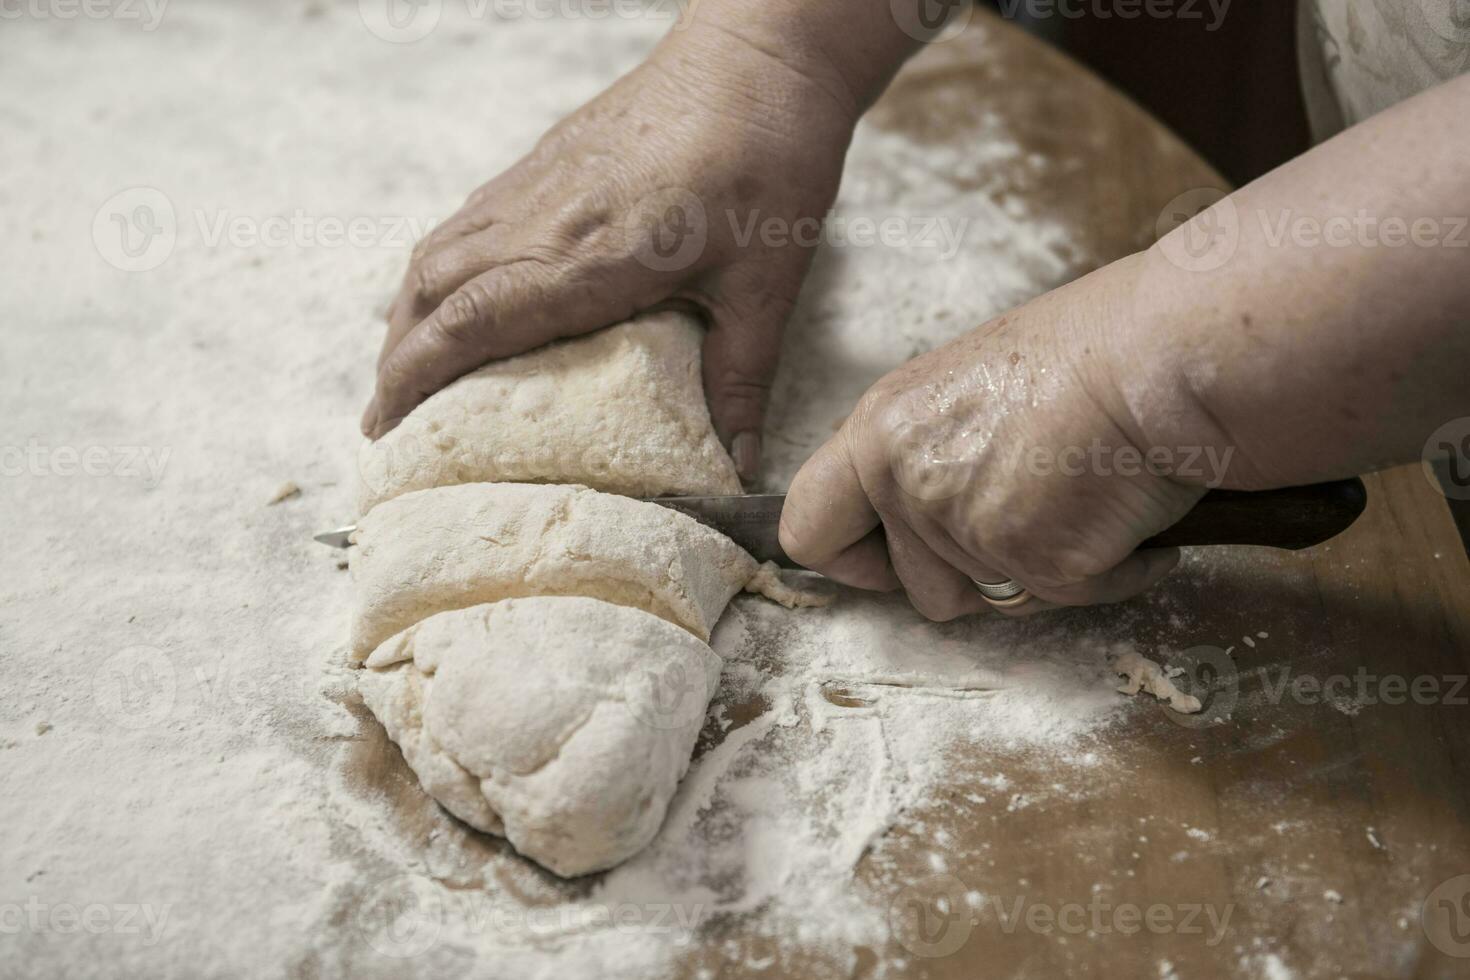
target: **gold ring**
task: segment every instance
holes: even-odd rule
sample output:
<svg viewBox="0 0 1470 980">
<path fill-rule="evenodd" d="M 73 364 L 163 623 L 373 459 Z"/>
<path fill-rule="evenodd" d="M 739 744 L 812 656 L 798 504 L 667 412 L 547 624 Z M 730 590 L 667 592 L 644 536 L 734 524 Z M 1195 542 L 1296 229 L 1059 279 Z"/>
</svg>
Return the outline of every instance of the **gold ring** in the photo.
<svg viewBox="0 0 1470 980">
<path fill-rule="evenodd" d="M 1004 599 L 993 599 L 982 594 L 983 599 L 995 609 L 1010 609 L 1017 608 L 1026 604 L 1033 598 L 1032 594 L 1024 589 L 1014 596 Z"/>
</svg>

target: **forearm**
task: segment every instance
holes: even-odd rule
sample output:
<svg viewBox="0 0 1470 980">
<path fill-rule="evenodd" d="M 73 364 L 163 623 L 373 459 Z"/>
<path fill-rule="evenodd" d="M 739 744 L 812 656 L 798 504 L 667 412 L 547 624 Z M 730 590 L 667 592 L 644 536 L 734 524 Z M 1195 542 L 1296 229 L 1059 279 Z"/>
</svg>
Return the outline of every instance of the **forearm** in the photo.
<svg viewBox="0 0 1470 980">
<path fill-rule="evenodd" d="M 887 0 L 698 0 L 667 41 L 676 49 L 697 51 L 701 45 L 719 46 L 733 42 L 745 45 L 766 55 L 774 71 L 797 71 L 830 92 L 840 109 L 854 121 L 877 99 L 902 63 L 921 43 L 901 29 Z M 906 0 L 916 6 L 924 0 Z"/>
<path fill-rule="evenodd" d="M 1185 226 L 1124 266 L 1129 284 L 1120 293 L 1113 373 L 1143 442 L 1167 444 L 1207 428 L 1218 448 L 1235 447 L 1228 485 L 1255 487 L 1304 483 L 1413 460 L 1430 432 L 1446 420 L 1470 413 L 1470 131 L 1458 123 L 1470 93 L 1469 76 L 1415 98 L 1353 129 L 1250 185 L 1215 207 L 1226 230 L 1231 208 L 1238 221 L 1238 243 L 1227 260 L 1210 271 L 1192 271 L 1180 265 L 1214 265 L 1226 252 L 1180 261 Z"/>
</svg>

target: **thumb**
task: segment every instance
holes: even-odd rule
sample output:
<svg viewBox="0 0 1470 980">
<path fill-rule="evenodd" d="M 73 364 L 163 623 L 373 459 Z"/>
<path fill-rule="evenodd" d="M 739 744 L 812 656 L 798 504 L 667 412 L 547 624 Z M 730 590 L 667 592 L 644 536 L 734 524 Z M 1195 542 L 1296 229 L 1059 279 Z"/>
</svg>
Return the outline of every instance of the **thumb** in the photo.
<svg viewBox="0 0 1470 980">
<path fill-rule="evenodd" d="M 751 482 L 760 471 L 762 429 L 769 396 L 777 367 L 786 323 L 794 304 L 794 296 L 784 299 L 779 289 L 763 295 L 758 303 L 712 309 L 711 324 L 703 346 L 703 381 L 712 421 L 722 443 L 728 447 L 742 481 Z"/>
<path fill-rule="evenodd" d="M 873 591 L 891 591 L 900 585 L 889 555 L 881 519 L 863 487 L 848 449 L 846 426 L 807 460 L 791 483 L 781 515 L 779 537 L 783 549 L 795 562 L 845 584 Z"/>
</svg>

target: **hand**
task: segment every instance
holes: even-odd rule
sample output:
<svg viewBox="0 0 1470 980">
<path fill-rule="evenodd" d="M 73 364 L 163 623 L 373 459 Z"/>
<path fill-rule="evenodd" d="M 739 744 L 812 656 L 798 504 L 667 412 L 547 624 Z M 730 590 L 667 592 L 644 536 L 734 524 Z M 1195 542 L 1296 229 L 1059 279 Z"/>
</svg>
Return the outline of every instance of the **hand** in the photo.
<svg viewBox="0 0 1470 980">
<path fill-rule="evenodd" d="M 757 469 L 761 424 L 783 330 L 812 257 L 820 221 L 835 197 L 844 156 L 861 106 L 837 76 L 794 58 L 785 61 L 724 31 L 692 29 L 671 35 L 648 61 L 548 132 L 528 156 L 472 194 L 467 203 L 419 245 L 388 316 L 389 327 L 379 360 L 376 392 L 362 419 L 363 433 L 377 439 L 438 388 L 485 363 L 625 320 L 640 311 L 675 306 L 703 315 L 709 326 L 702 367 L 714 426 L 748 479 Z M 787 238 L 760 233 L 772 225 Z"/>
<path fill-rule="evenodd" d="M 1015 579 L 1038 597 L 1010 613 L 1122 599 L 1150 587 L 1175 563 L 1173 551 L 1135 552 L 1138 544 L 1182 518 L 1210 485 L 1250 491 L 1309 484 L 1430 456 L 1438 427 L 1457 428 L 1470 413 L 1470 388 L 1463 383 L 1470 360 L 1470 277 L 1464 276 L 1463 221 L 1436 216 L 1460 214 L 1470 189 L 1470 129 L 1448 125 L 1470 96 L 1468 75 L 1398 104 L 1234 193 L 1142 252 L 1034 301 L 885 377 L 868 393 L 844 427 L 796 475 L 782 516 L 781 541 L 792 558 L 848 584 L 871 589 L 905 588 L 919 611 L 941 621 L 986 607 L 969 580 Z M 1310 232 L 1359 228 L 1347 243 Z M 1407 230 L 1418 228 L 1418 246 L 1405 248 Z M 1203 259 L 1195 249 L 1202 238 L 1213 242 Z M 1301 234 L 1276 235 L 1288 220 Z M 1397 224 L 1397 247 L 1384 237 Z"/>
<path fill-rule="evenodd" d="M 781 543 L 794 560 L 846 584 L 873 590 L 905 589 L 916 610 L 938 622 L 988 608 L 973 582 L 1015 579 L 1036 597 L 1008 614 L 1029 614 L 1050 607 L 1119 601 L 1149 588 L 1176 565 L 1177 549 L 1134 551 L 1140 543 L 1186 514 L 1213 480 L 1190 482 L 1177 473 L 1151 472 L 1146 460 L 1177 470 L 1198 456 L 1148 444 L 1116 380 L 1117 336 L 1128 323 L 1118 283 L 1127 264 L 1123 263 L 1056 291 L 894 371 L 869 390 L 840 431 L 805 464 L 791 485 L 781 523 Z M 1215 444 L 1206 421 L 1197 432 L 1199 447 Z"/>
</svg>

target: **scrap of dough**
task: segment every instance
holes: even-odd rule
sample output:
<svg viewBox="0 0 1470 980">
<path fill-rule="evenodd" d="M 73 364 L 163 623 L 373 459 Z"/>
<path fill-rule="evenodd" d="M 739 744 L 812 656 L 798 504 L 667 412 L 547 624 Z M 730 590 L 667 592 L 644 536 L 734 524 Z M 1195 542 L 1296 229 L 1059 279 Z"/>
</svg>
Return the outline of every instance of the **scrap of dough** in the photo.
<svg viewBox="0 0 1470 980">
<path fill-rule="evenodd" d="M 742 490 L 734 465 L 713 432 L 701 382 L 701 327 L 685 314 L 667 312 L 640 316 L 632 321 L 480 368 L 428 398 L 394 430 L 360 450 L 360 516 L 386 500 L 420 489 L 476 482 L 503 482 L 579 484 L 634 497 L 691 494 L 737 494 Z"/>
<path fill-rule="evenodd" d="M 359 681 L 363 698 L 399 747 L 425 790 L 457 817 L 480 830 L 505 836 L 521 854 L 566 877 L 607 869 L 634 855 L 653 839 L 688 763 L 720 672 L 720 660 L 708 646 L 684 630 L 643 611 L 588 598 L 563 596 L 512 599 L 434 615 L 388 640 L 374 651 Z"/>
<path fill-rule="evenodd" d="M 1126 677 L 1126 683 L 1116 688 L 1120 693 L 1135 695 L 1141 690 L 1167 702 L 1171 709 L 1180 713 L 1190 714 L 1200 712 L 1202 705 L 1199 699 L 1181 692 L 1165 673 L 1161 665 L 1134 652 L 1130 651 L 1119 656 L 1114 666 L 1115 672 Z"/>
<path fill-rule="evenodd" d="M 651 612 L 705 640 L 731 598 L 757 571 L 756 561 L 725 536 L 670 508 L 578 487 L 517 484 L 468 484 L 413 492 L 376 507 L 361 520 L 355 538 L 357 553 L 352 564 L 356 598 L 351 641 L 353 660 L 360 661 L 387 638 L 434 613 L 503 599 L 535 595 L 580 595 Z"/>
<path fill-rule="evenodd" d="M 781 575 L 779 566 L 774 562 L 769 561 L 762 564 L 743 586 L 745 591 L 761 595 L 790 609 L 826 607 L 833 601 L 833 594 L 789 584 Z"/>
</svg>

